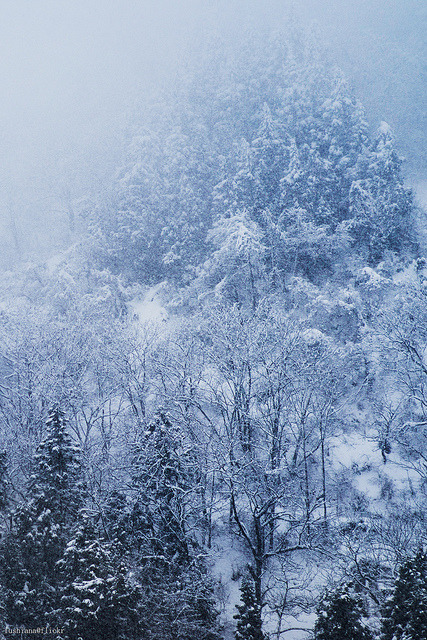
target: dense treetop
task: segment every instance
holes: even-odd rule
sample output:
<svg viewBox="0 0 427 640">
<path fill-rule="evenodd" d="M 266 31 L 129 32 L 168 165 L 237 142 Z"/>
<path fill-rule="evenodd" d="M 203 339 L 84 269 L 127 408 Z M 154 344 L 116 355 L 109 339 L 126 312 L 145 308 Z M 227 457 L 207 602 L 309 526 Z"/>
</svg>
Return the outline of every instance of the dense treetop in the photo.
<svg viewBox="0 0 427 640">
<path fill-rule="evenodd" d="M 388 126 L 383 122 L 375 134 L 370 134 L 363 110 L 339 69 L 322 61 L 317 45 L 297 34 L 287 39 L 258 42 L 252 37 L 233 59 L 223 54 L 214 55 L 190 77 L 180 77 L 174 94 L 164 95 L 152 118 L 133 136 L 126 161 L 118 174 L 111 202 L 98 213 L 95 220 L 100 263 L 135 280 L 152 283 L 168 277 L 183 285 L 205 270 L 218 282 L 235 280 L 238 271 L 263 269 L 276 270 L 282 279 L 288 273 L 303 274 L 315 280 L 332 274 L 352 249 L 375 265 L 387 251 L 416 250 L 412 229 L 413 204 L 411 192 L 404 186 L 400 170 L 401 163 Z"/>
</svg>

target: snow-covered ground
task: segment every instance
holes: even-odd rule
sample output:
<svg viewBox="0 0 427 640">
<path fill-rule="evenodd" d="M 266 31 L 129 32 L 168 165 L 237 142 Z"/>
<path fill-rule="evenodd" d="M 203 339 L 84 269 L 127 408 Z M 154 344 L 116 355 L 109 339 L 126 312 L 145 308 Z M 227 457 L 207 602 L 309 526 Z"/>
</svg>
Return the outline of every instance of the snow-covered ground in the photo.
<svg viewBox="0 0 427 640">
<path fill-rule="evenodd" d="M 152 323 L 156 324 L 167 321 L 168 314 L 161 299 L 161 293 L 164 287 L 164 283 L 160 283 L 157 285 L 149 288 L 142 297 L 133 299 L 129 304 L 129 306 L 137 320 L 142 323 Z"/>
</svg>

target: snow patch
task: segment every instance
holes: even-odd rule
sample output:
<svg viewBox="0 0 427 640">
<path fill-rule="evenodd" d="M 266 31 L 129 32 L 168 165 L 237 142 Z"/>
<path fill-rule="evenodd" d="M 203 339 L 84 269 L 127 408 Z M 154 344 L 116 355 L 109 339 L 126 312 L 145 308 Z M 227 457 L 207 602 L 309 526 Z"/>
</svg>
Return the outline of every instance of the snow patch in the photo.
<svg viewBox="0 0 427 640">
<path fill-rule="evenodd" d="M 361 275 L 360 280 L 366 287 L 371 288 L 381 288 L 386 280 L 371 267 L 365 267 L 360 270 Z"/>
<path fill-rule="evenodd" d="M 356 465 L 361 469 L 367 468 L 371 464 L 380 465 L 382 461 L 380 452 L 377 443 L 370 440 L 358 433 L 338 436 L 332 439 L 332 446 L 334 454 L 335 468 L 346 467 L 350 468 Z"/>
<path fill-rule="evenodd" d="M 161 292 L 164 286 L 163 282 L 148 289 L 141 300 L 136 298 L 129 302 L 129 306 L 134 316 L 142 323 L 159 323 L 164 322 L 168 319 L 168 314 L 161 300 Z"/>
</svg>

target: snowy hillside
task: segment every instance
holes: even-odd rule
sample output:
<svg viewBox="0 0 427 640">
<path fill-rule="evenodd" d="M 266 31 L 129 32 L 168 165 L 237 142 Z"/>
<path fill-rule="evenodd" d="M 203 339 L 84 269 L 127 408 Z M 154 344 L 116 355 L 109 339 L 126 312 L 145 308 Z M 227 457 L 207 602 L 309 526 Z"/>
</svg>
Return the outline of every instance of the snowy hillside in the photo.
<svg viewBox="0 0 427 640">
<path fill-rule="evenodd" d="M 345 74 L 324 56 L 317 39 L 294 28 L 273 37 L 251 35 L 204 55 L 131 124 L 123 159 L 108 187 L 67 211 L 79 221 L 67 249 L 2 273 L 0 307 L 0 619 L 6 634 L 54 628 L 57 640 L 305 640 L 427 640 L 426 492 L 427 488 L 427 263 L 424 218 L 404 175 L 392 128 L 382 121 L 373 132 Z M 418 199 L 427 203 L 426 183 L 417 186 Z"/>
</svg>

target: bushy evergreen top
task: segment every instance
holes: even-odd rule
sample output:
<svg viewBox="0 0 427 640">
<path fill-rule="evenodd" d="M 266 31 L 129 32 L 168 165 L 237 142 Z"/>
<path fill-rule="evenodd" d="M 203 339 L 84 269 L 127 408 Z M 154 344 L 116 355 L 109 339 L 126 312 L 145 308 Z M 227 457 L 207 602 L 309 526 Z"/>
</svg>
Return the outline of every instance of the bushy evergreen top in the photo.
<svg viewBox="0 0 427 640">
<path fill-rule="evenodd" d="M 82 638 L 103 638 L 107 640 L 131 640 L 138 637 L 138 606 L 140 594 L 137 588 L 130 583 L 125 567 L 114 561 L 110 546 L 107 542 L 99 538 L 99 534 L 89 521 L 78 528 L 74 537 L 67 545 L 62 558 L 57 564 L 61 576 L 60 601 L 60 609 L 53 613 L 53 621 L 65 629 L 64 639 L 69 640 L 78 640 Z"/>
<path fill-rule="evenodd" d="M 49 510 L 51 518 L 58 523 L 73 523 L 82 502 L 83 492 L 82 473 L 79 449 L 72 441 L 68 433 L 64 415 L 60 409 L 56 408 L 51 412 L 47 421 L 47 432 L 45 437 L 39 445 L 34 458 L 34 469 L 29 482 L 29 493 L 31 497 L 31 505 L 38 516 L 45 510 Z"/>
<path fill-rule="evenodd" d="M 241 589 L 241 604 L 236 606 L 239 612 L 233 616 L 237 621 L 235 636 L 236 640 L 267 640 L 262 630 L 261 610 L 255 599 L 255 594 L 252 581 L 249 576 L 245 576 L 242 580 Z"/>
<path fill-rule="evenodd" d="M 180 430 L 174 427 L 165 412 L 159 412 L 149 426 L 141 441 L 134 449 L 134 458 L 132 467 L 133 483 L 138 495 L 138 500 L 133 513 L 138 518 L 140 529 L 144 536 L 143 546 L 148 547 L 160 556 L 185 562 L 189 559 L 189 552 L 186 523 L 187 519 L 186 506 L 194 482 L 192 465 L 194 461 L 184 447 Z"/>
<path fill-rule="evenodd" d="M 414 557 L 406 561 L 400 568 L 393 592 L 385 607 L 382 622 L 382 640 L 427 640 L 427 554 L 421 548 Z"/>
<path fill-rule="evenodd" d="M 362 619 L 366 614 L 366 609 L 361 598 L 352 592 L 351 585 L 345 585 L 332 592 L 327 592 L 321 602 L 317 610 L 317 619 L 314 630 L 316 640 L 373 640 L 373 635 L 367 627 L 363 624 Z"/>
<path fill-rule="evenodd" d="M 58 409 L 53 409 L 47 421 L 47 434 L 38 447 L 33 462 L 33 471 L 28 484 L 28 502 L 17 509 L 13 517 L 13 527 L 3 541 L 0 553 L 0 570 L 4 596 L 5 616 L 8 623 L 38 626 L 48 622 L 48 615 L 57 605 L 59 579 L 57 562 L 61 557 L 72 530 L 75 526 L 78 513 L 84 499 L 84 488 L 78 450 L 73 444 L 67 432 L 64 414 Z"/>
</svg>

